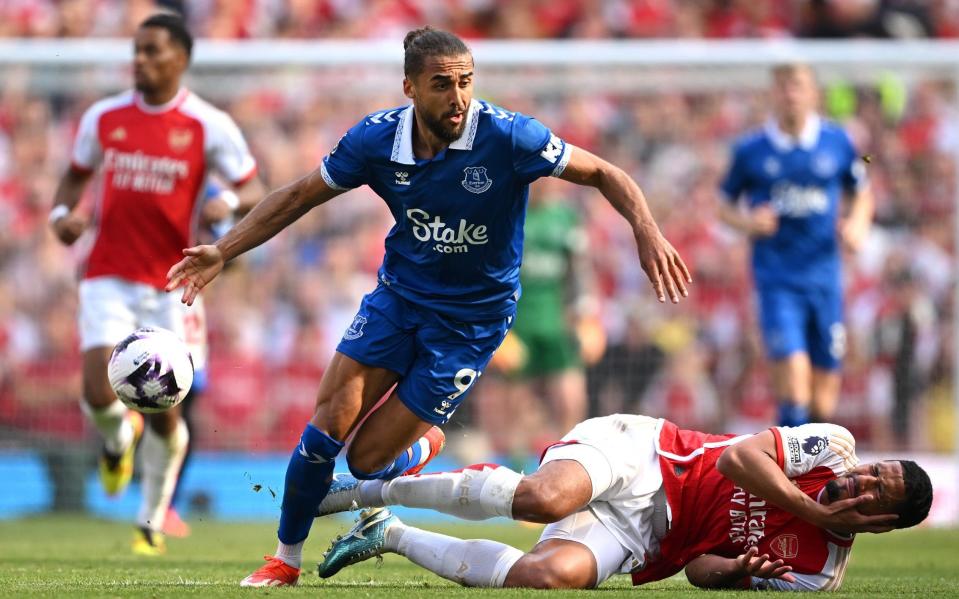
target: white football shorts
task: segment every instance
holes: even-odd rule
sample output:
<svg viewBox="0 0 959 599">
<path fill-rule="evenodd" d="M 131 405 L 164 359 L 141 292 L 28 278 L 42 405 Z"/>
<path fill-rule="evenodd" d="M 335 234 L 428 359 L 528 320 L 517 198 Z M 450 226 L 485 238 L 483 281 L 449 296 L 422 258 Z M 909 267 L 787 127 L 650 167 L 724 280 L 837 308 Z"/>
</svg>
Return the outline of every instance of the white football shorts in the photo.
<svg viewBox="0 0 959 599">
<path fill-rule="evenodd" d="M 654 446 L 660 420 L 644 416 L 616 414 L 587 420 L 574 427 L 558 444 L 546 450 L 542 464 L 557 460 L 572 460 L 581 464 L 589 475 L 593 486 L 592 499 L 586 510 L 545 527 L 540 540 L 555 538 L 577 541 L 589 548 L 596 558 L 598 571 L 597 585 L 615 573 L 631 571 L 644 565 L 646 556 L 657 554 L 660 540 L 669 529 L 668 509 L 658 455 Z"/>
<path fill-rule="evenodd" d="M 117 277 L 98 277 L 82 280 L 79 284 L 78 322 L 81 352 L 97 347 L 112 347 L 136 329 L 145 326 L 161 327 L 172 331 L 185 341 L 192 355 L 195 371 L 205 368 L 207 357 L 207 337 L 205 313 L 201 297 L 197 298 L 192 307 L 180 302 L 180 291 L 168 293 L 143 283 L 133 282 Z"/>
</svg>

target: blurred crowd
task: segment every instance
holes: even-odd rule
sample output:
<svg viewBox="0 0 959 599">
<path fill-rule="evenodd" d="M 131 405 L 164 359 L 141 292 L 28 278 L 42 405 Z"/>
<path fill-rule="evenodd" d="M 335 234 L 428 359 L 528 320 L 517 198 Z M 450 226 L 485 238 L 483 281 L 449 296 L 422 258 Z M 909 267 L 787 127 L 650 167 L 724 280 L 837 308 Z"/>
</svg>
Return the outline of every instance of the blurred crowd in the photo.
<svg viewBox="0 0 959 599">
<path fill-rule="evenodd" d="M 677 306 L 657 304 L 635 257 L 635 245 L 621 217 L 597 194 L 554 180 L 537 182 L 531 193 L 558 195 L 581 211 L 588 237 L 604 350 L 588 371 L 590 412 L 639 411 L 713 430 L 752 430 L 772 423 L 774 407 L 757 332 L 746 241 L 720 225 L 715 216 L 716 191 L 733 138 L 767 118 L 764 93 L 751 90 L 603 93 L 574 89 L 562 95 L 511 94 L 487 99 L 538 117 L 569 142 L 595 152 L 626 169 L 643 186 L 658 222 L 692 268 L 695 285 L 689 300 Z M 871 448 L 947 449 L 952 441 L 956 162 L 959 138 L 956 90 L 949 81 L 905 80 L 878 74 L 874 83 L 853 85 L 834 81 L 825 90 L 823 112 L 845 124 L 866 160 L 877 201 L 876 226 L 864 251 L 846 259 L 848 347 L 838 419 Z M 288 230 L 235 263 L 206 295 L 211 341 L 210 390 L 196 407 L 198 445 L 206 448 L 286 451 L 310 413 L 321 372 L 365 292 L 373 288 L 391 215 L 369 189 L 360 189 L 314 211 Z M 91 239 L 65 250 L 48 231 L 47 217 L 55 185 L 67 164 L 79 116 L 99 96 L 83 90 L 42 96 L 30 92 L 28 71 L 20 82 L 0 88 L 0 387 L 0 439 L 40 436 L 79 441 L 87 437 L 78 407 L 79 363 L 76 334 L 76 273 Z M 397 93 L 366 96 L 299 93 L 266 86 L 232 93 L 221 105 L 233 115 L 250 142 L 265 182 L 275 187 L 313 169 L 341 135 L 366 112 L 405 103 Z M 510 34 L 494 26 L 506 2 L 308 2 L 265 0 L 235 2 L 190 2 L 191 17 L 204 35 L 224 35 L 215 22 L 237 18 L 230 7 L 287 14 L 317 14 L 313 29 L 294 31 L 284 19 L 267 20 L 264 31 L 235 31 L 227 35 L 376 35 L 348 23 L 370 25 L 368 12 L 404 9 L 391 25 L 404 30 L 439 11 L 447 26 L 465 33 L 463 22 L 474 22 L 475 36 Z M 669 25 L 606 32 L 602 35 L 675 35 L 680 12 L 696 7 L 701 24 L 724 11 L 746 21 L 781 2 L 543 2 L 508 3 L 549 28 L 536 35 L 580 35 L 585 7 L 656 16 Z M 0 0 L 0 14 L 20 10 L 18 19 L 0 18 L 5 34 L 125 35 L 141 3 L 98 0 L 32 1 Z M 115 22 L 93 19 L 78 31 L 64 27 L 69 10 L 88 17 L 113 7 Z M 951 11 L 953 1 L 923 3 L 926 11 Z M 848 2 L 860 6 L 908 6 L 906 2 Z M 469 425 L 471 416 L 465 408 L 453 425 Z M 491 19 L 460 19 L 466 14 L 489 14 Z M 803 11 L 832 3 L 801 3 Z"/>
<path fill-rule="evenodd" d="M 128 37 L 142 19 L 159 6 L 185 13 L 196 36 L 220 39 L 348 37 L 352 38 L 401 37 L 407 31 L 428 22 L 469 39 L 495 38 L 688 38 L 803 37 L 822 38 L 855 37 L 906 38 L 959 36 L 959 1 L 953 0 L 188 0 L 1 0 L 0 5 L 0 37 Z"/>
</svg>

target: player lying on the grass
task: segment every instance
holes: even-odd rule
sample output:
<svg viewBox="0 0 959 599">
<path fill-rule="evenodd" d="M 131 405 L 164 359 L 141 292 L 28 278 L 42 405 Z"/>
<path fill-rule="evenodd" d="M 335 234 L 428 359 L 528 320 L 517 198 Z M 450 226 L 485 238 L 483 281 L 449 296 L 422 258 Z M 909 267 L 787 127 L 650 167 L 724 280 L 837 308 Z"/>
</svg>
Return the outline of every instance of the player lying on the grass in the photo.
<svg viewBox="0 0 959 599">
<path fill-rule="evenodd" d="M 915 462 L 899 460 L 858 465 L 852 434 L 839 425 L 821 424 L 773 428 L 754 435 L 715 435 L 679 429 L 671 422 L 635 415 L 616 415 L 584 421 L 546 452 L 539 470 L 528 477 L 493 464 L 481 464 L 458 471 L 383 480 L 359 481 L 347 475 L 336 476 L 329 496 L 319 505 L 319 515 L 363 507 L 398 505 L 435 509 L 465 519 L 478 520 L 499 516 L 547 524 L 537 545 L 528 553 L 492 540 L 462 540 L 404 525 L 386 509 L 366 511 L 354 529 L 334 543 L 320 567 L 321 576 L 330 577 L 344 567 L 384 552 L 396 552 L 441 576 L 467 586 L 557 588 L 592 588 L 618 573 L 631 573 L 634 585 L 667 578 L 684 568 L 690 583 L 705 588 L 766 588 L 782 590 L 834 590 L 841 586 L 855 532 L 885 532 L 918 524 L 927 516 L 933 498 L 929 476 Z"/>
</svg>

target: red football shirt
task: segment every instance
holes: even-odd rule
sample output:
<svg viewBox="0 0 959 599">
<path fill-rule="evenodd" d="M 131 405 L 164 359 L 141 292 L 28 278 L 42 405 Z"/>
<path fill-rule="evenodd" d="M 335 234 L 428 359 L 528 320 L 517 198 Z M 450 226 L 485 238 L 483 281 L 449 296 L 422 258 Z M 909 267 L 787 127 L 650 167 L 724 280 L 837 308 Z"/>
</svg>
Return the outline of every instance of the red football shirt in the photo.
<svg viewBox="0 0 959 599">
<path fill-rule="evenodd" d="M 749 436 L 713 435 L 680 429 L 670 422 L 664 420 L 657 447 L 671 517 L 670 530 L 662 540 L 659 555 L 650 557 L 645 568 L 632 574 L 635 585 L 672 576 L 699 555 L 708 554 L 734 558 L 756 545 L 760 553 L 784 559 L 793 569 L 797 583 L 787 583 L 781 580 L 752 579 L 751 586 L 801 590 L 833 590 L 841 584 L 853 538 L 820 529 L 748 493 L 718 472 L 715 464 L 725 448 Z M 842 427 L 829 424 L 809 424 L 798 427 L 778 427 L 771 429 L 777 441 L 777 459 L 786 474 L 806 494 L 816 500 L 828 481 L 857 465 L 852 434 Z"/>
<path fill-rule="evenodd" d="M 139 94 L 131 91 L 99 101 L 86 111 L 81 119 L 72 155 L 72 169 L 88 173 L 100 167 L 101 177 L 95 213 L 96 237 L 83 274 L 84 278 L 115 276 L 161 288 L 165 286 L 167 269 L 182 258 L 181 250 L 191 244 L 207 175 L 213 169 L 236 186 L 243 184 L 255 174 L 256 165 L 238 128 L 229 116 L 185 89 L 181 89 L 173 100 L 161 106 L 147 105 Z"/>
</svg>

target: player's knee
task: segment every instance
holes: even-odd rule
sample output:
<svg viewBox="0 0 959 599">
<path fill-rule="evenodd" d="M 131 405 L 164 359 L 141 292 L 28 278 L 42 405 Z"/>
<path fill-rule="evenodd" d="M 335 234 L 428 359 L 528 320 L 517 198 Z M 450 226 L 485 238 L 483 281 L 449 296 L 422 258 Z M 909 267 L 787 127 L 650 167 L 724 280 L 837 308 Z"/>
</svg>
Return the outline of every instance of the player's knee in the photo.
<svg viewBox="0 0 959 599">
<path fill-rule="evenodd" d="M 569 505 L 569 499 L 555 486 L 535 477 L 524 477 L 517 487 L 513 501 L 513 514 L 515 519 L 524 520 L 541 523 L 550 523 L 559 521 L 576 510 Z"/>
<path fill-rule="evenodd" d="M 554 559 L 547 555 L 539 555 L 532 553 L 524 556 L 512 567 L 503 586 L 510 587 L 519 587 L 541 589 L 582 589 L 591 588 L 595 585 L 590 572 L 585 572 L 574 563 L 569 563 L 564 560 Z"/>
</svg>

